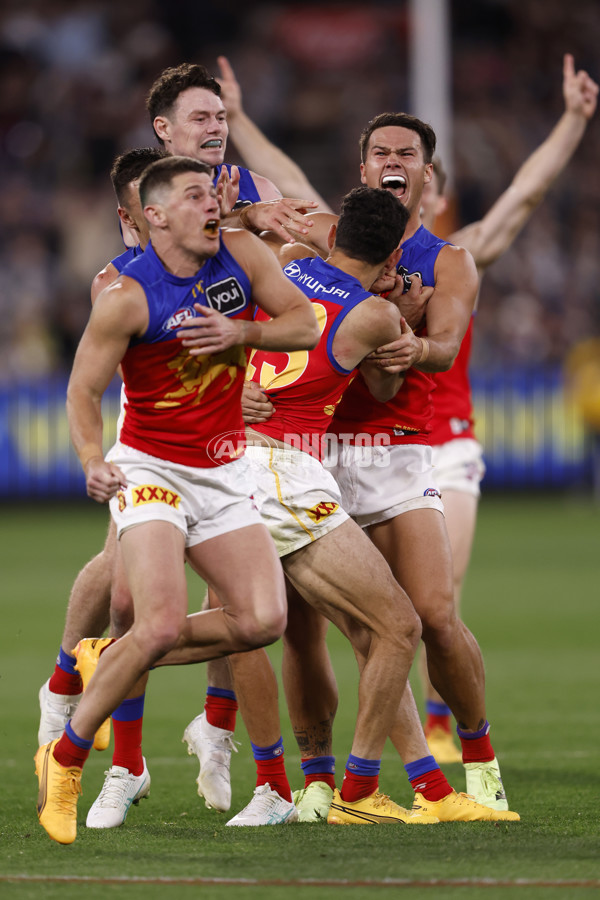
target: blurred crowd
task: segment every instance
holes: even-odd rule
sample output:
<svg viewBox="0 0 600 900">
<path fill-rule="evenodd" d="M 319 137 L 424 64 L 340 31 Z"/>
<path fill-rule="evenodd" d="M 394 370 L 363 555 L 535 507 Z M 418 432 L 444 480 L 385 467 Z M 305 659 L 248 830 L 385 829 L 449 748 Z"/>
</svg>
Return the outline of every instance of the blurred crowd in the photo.
<svg viewBox="0 0 600 900">
<path fill-rule="evenodd" d="M 242 85 L 245 109 L 272 140 L 292 156 L 335 210 L 343 194 L 358 183 L 358 134 L 373 114 L 408 109 L 406 52 L 408 20 L 406 3 L 261 3 L 136 0 L 2 0 L 0 22 L 0 379 L 43 376 L 67 369 L 89 313 L 89 286 L 94 273 L 122 249 L 108 171 L 117 152 L 155 143 L 144 103 L 149 86 L 164 67 L 187 60 L 202 62 L 216 74 L 216 56 L 227 54 Z M 567 50 L 597 81 L 600 22 L 597 0 L 478 0 L 451 1 L 454 120 L 454 226 L 479 218 L 508 184 L 520 164 L 547 135 L 562 112 L 562 56 Z M 597 114 L 571 164 L 510 251 L 489 270 L 484 281 L 474 349 L 474 366 L 559 363 L 573 344 L 600 331 L 600 180 L 597 176 L 600 118 Z M 227 161 L 240 161 L 231 146 Z"/>
</svg>

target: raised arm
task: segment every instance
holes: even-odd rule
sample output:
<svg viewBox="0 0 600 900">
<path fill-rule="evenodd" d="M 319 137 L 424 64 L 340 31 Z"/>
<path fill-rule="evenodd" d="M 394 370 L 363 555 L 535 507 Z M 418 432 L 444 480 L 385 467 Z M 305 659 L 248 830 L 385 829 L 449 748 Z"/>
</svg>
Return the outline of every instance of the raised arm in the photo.
<svg viewBox="0 0 600 900">
<path fill-rule="evenodd" d="M 261 191 L 254 172 L 266 173 L 285 197 L 301 197 L 317 201 L 319 210 L 331 212 L 330 207 L 310 183 L 301 169 L 295 162 L 269 140 L 243 110 L 241 89 L 230 64 L 226 57 L 221 56 L 217 59 L 221 75 L 218 80 L 222 90 L 222 98 L 228 114 L 229 135 L 242 157 L 246 166 L 252 170 L 254 179 L 262 200 L 276 199 L 265 195 Z"/>
<path fill-rule="evenodd" d="M 508 249 L 535 209 L 540 203 L 555 180 L 568 163 L 579 144 L 597 105 L 598 86 L 585 71 L 575 72 L 574 61 L 572 54 L 565 54 L 563 66 L 563 91 L 565 111 L 547 139 L 534 151 L 517 172 L 511 184 L 481 220 L 468 226 L 452 235 L 450 240 L 470 251 L 479 270 L 485 269 Z"/>
</svg>

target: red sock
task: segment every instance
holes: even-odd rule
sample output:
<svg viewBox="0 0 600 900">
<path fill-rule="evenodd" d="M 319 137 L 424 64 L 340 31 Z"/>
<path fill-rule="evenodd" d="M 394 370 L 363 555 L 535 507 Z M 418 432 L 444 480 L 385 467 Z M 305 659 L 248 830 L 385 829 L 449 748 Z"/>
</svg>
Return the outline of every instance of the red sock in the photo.
<svg viewBox="0 0 600 900">
<path fill-rule="evenodd" d="M 80 747 L 72 741 L 65 731 L 58 741 L 53 752 L 54 757 L 59 764 L 66 768 L 77 767 L 82 768 L 89 755 L 93 740 L 89 742 L 90 746 L 88 748 Z"/>
<path fill-rule="evenodd" d="M 143 718 L 130 721 L 120 721 L 113 718 L 112 720 L 114 739 L 114 749 L 112 761 L 113 765 L 119 766 L 128 769 L 131 774 L 138 776 L 142 774 L 144 767 L 142 751 L 142 734 Z"/>
<path fill-rule="evenodd" d="M 207 693 L 204 708 L 207 722 L 213 726 L 228 730 L 232 732 L 235 731 L 236 719 L 238 704 L 236 699 Z"/>
<path fill-rule="evenodd" d="M 256 759 L 256 788 L 268 782 L 272 791 L 277 791 L 278 795 L 290 803 L 292 802 L 292 793 L 288 779 L 285 770 L 285 762 L 282 754 L 274 759 Z"/>
<path fill-rule="evenodd" d="M 336 787 L 335 780 L 335 774 L 331 772 L 305 772 L 305 780 L 304 787 L 307 788 L 312 783 L 317 781 L 325 783 L 334 791 Z M 305 763 L 309 762 L 311 758 L 301 758 L 301 763 Z"/>
<path fill-rule="evenodd" d="M 72 674 L 64 671 L 60 666 L 56 665 L 53 673 L 49 681 L 49 690 L 53 693 L 61 695 L 76 695 L 82 693 L 83 689 L 83 685 L 80 673 Z"/>
<path fill-rule="evenodd" d="M 268 782 L 271 789 L 275 791 L 288 802 L 292 802 L 292 796 L 290 787 L 285 768 L 284 754 L 282 753 L 275 758 L 263 760 L 259 759 L 255 760 L 257 769 L 256 787 Z"/>
<path fill-rule="evenodd" d="M 411 779 L 411 784 L 415 792 L 419 792 L 424 796 L 426 800 L 434 802 L 442 799 L 452 793 L 453 789 L 440 769 L 437 768 Z"/>
<path fill-rule="evenodd" d="M 451 732 L 450 715 L 441 715 L 428 712 L 424 728 L 426 735 L 436 726 L 441 728 L 450 735 Z"/>
<path fill-rule="evenodd" d="M 341 791 L 341 798 L 347 802 L 354 802 L 369 796 L 378 790 L 379 783 L 378 781 L 379 775 L 367 776 L 362 776 L 354 773 L 346 768 L 344 774 Z"/>
<path fill-rule="evenodd" d="M 489 733 L 479 737 L 471 739 L 463 738 L 459 733 L 462 749 L 463 763 L 486 762 L 495 759 L 495 753 L 491 744 Z"/>
</svg>

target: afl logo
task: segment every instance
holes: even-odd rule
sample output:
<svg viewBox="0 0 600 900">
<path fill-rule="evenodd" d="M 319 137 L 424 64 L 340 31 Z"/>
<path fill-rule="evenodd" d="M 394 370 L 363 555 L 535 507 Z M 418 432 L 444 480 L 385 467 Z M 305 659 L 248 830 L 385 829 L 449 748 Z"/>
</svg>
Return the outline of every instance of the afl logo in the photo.
<svg viewBox="0 0 600 900">
<path fill-rule="evenodd" d="M 191 307 L 185 307 L 179 309 L 169 317 L 167 321 L 162 326 L 164 331 L 167 332 L 177 329 L 185 319 L 195 315 L 195 310 Z"/>
<path fill-rule="evenodd" d="M 301 275 L 301 271 L 300 267 L 297 262 L 293 261 L 284 268 L 284 273 L 290 278 L 297 278 Z"/>
</svg>

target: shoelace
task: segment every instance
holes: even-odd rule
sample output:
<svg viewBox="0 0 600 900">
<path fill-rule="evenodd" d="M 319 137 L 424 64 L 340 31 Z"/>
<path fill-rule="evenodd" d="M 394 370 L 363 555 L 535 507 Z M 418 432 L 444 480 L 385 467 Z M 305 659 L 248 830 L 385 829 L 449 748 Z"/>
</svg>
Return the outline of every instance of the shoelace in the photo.
<svg viewBox="0 0 600 900">
<path fill-rule="evenodd" d="M 482 779 L 485 789 L 491 793 L 495 794 L 499 792 L 503 793 L 504 791 L 502 781 L 493 771 L 487 769 L 482 772 Z"/>
<path fill-rule="evenodd" d="M 82 793 L 80 772 L 72 769 L 68 769 L 63 777 L 56 783 L 52 799 L 54 804 L 59 808 L 62 813 L 72 814 L 74 804 L 76 804 L 78 795 Z"/>
<path fill-rule="evenodd" d="M 218 740 L 207 739 L 206 742 L 210 749 L 211 753 L 224 753 L 228 762 L 232 750 L 238 754 L 238 748 L 236 744 L 241 746 L 241 742 L 236 742 L 228 735 Z M 223 764 L 227 764 L 220 760 L 215 760 Z"/>
<path fill-rule="evenodd" d="M 269 790 L 264 791 L 264 784 L 260 788 L 256 789 L 253 798 L 248 805 L 253 807 L 253 810 L 263 813 L 268 813 L 276 804 L 279 798 L 279 797 Z"/>
<path fill-rule="evenodd" d="M 99 796 L 96 802 L 98 806 L 102 807 L 106 806 L 111 807 L 122 802 L 128 783 L 132 776 L 116 773 L 108 770 L 103 773 L 107 776 Z"/>
<path fill-rule="evenodd" d="M 63 719 L 65 715 L 71 717 L 74 713 L 77 707 L 77 703 L 65 703 L 65 704 L 53 702 L 51 698 L 47 701 L 47 708 L 49 716 L 57 716 Z"/>
<path fill-rule="evenodd" d="M 373 806 L 376 808 L 388 808 L 392 810 L 397 809 L 402 809 L 395 802 L 391 800 L 389 796 L 381 793 L 377 792 L 375 796 Z"/>
</svg>

